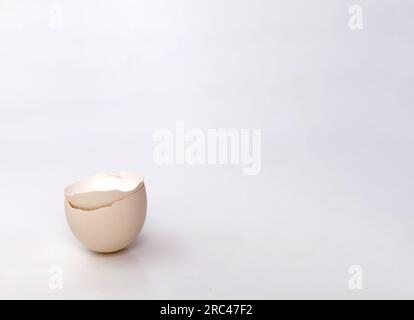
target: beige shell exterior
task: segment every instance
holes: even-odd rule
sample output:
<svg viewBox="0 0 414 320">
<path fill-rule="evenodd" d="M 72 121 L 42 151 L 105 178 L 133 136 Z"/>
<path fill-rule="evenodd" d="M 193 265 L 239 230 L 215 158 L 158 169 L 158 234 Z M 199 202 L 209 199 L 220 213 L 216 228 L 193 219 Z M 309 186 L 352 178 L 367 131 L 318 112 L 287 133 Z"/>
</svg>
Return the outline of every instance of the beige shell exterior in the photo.
<svg viewBox="0 0 414 320">
<path fill-rule="evenodd" d="M 139 190 L 116 202 L 109 206 L 89 211 L 73 208 L 65 197 L 65 212 L 68 223 L 74 235 L 88 248 L 94 251 L 105 253 L 118 251 L 126 247 L 133 242 L 141 230 L 143 226 L 145 219 L 147 207 L 147 200 L 145 184 Z"/>
</svg>

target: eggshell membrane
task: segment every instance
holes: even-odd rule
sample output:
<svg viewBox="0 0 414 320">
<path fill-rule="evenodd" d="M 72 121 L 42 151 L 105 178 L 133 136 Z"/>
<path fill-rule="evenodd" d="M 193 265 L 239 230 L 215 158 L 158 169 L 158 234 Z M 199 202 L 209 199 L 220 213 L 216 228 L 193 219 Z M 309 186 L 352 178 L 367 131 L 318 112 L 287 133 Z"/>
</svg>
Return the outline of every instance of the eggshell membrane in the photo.
<svg viewBox="0 0 414 320">
<path fill-rule="evenodd" d="M 105 253 L 118 251 L 126 247 L 133 242 L 141 230 L 143 226 L 145 219 L 147 207 L 147 201 L 145 184 L 138 191 L 114 203 L 110 207 L 105 207 L 90 211 L 73 208 L 65 198 L 65 210 L 68 223 L 74 235 L 88 248 L 94 251 Z"/>
<path fill-rule="evenodd" d="M 121 173 L 98 174 L 74 183 L 65 189 L 65 196 L 70 205 L 74 208 L 85 210 L 93 210 L 109 206 L 118 201 L 138 191 L 143 185 L 143 178 L 135 174 L 120 172 Z"/>
</svg>

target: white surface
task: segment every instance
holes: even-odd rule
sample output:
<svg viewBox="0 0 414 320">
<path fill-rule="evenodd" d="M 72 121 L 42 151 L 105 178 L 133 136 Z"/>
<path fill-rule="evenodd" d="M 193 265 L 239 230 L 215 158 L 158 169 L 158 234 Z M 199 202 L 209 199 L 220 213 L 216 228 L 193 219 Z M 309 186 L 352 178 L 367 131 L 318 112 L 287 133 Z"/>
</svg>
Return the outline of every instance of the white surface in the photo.
<svg viewBox="0 0 414 320">
<path fill-rule="evenodd" d="M 413 138 L 414 25 L 412 1 L 166 1 L 40 1 L 0 1 L 0 143 L 1 151 L 0 298 L 336 298 L 414 298 Z M 145 175 L 149 202 L 147 221 L 140 239 L 128 250 L 112 255 L 98 255 L 85 250 L 68 230 L 63 211 L 63 189 L 70 183 L 91 174 L 117 170 L 134 171 Z M 184 120 L 187 128 L 262 128 L 263 141 L 262 172 L 256 176 L 243 176 L 238 166 L 157 166 L 152 160 L 154 130 L 174 127 L 176 120 Z M 363 5 L 365 18 L 363 31 L 351 31 L 348 26 L 348 7 L 353 4 Z M 348 289 L 348 267 L 355 264 L 364 267 L 364 291 Z M 63 267 L 63 290 L 50 290 L 48 270 L 53 264 Z M 50 27 L 50 14 L 56 4 L 63 10 L 63 28 L 58 31 Z"/>
</svg>

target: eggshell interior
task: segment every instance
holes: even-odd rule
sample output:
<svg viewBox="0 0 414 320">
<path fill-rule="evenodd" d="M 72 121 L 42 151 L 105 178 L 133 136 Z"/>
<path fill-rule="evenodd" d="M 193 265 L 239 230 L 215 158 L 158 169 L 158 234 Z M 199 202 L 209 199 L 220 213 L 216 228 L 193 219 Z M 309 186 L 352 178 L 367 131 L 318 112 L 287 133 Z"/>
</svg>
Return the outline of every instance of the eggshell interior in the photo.
<svg viewBox="0 0 414 320">
<path fill-rule="evenodd" d="M 65 197 L 72 208 L 89 211 L 111 206 L 115 203 L 123 199 L 140 190 L 144 184 L 143 178 L 134 174 L 122 172 L 116 173 L 98 174 L 74 183 L 65 189 Z"/>
</svg>

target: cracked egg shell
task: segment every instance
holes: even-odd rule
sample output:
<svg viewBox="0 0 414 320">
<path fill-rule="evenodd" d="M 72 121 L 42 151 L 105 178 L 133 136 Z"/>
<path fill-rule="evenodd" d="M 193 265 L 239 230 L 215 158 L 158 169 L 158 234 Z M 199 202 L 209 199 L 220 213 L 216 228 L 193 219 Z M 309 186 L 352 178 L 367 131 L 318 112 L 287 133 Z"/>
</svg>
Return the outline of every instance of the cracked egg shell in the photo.
<svg viewBox="0 0 414 320">
<path fill-rule="evenodd" d="M 88 248 L 94 251 L 105 253 L 118 251 L 129 245 L 137 236 L 141 230 L 145 220 L 147 205 L 147 200 L 145 187 L 143 178 L 137 175 L 131 173 L 119 172 L 121 173 L 98 174 L 74 183 L 65 189 L 65 212 L 68 223 L 74 235 Z"/>
</svg>

